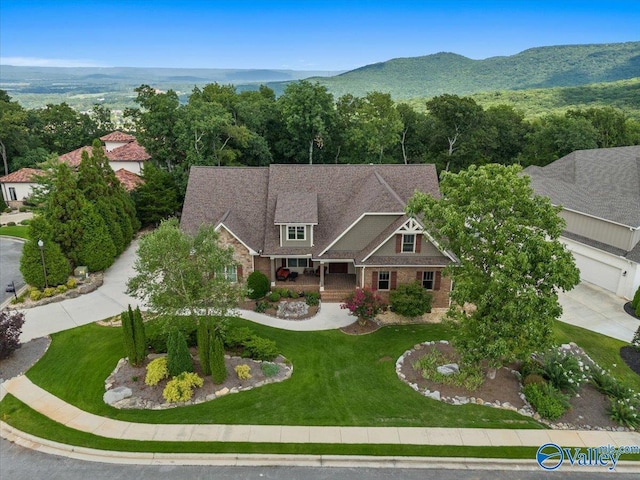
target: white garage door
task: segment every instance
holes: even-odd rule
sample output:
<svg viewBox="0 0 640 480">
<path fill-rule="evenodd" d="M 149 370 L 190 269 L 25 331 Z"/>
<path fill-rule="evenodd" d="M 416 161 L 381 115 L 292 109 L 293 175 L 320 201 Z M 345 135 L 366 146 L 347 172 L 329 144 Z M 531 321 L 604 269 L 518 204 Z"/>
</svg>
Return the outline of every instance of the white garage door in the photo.
<svg viewBox="0 0 640 480">
<path fill-rule="evenodd" d="M 581 279 L 599 286 L 615 293 L 618 287 L 618 283 L 621 275 L 620 269 L 597 261 L 577 253 L 573 252 L 576 264 L 580 271 Z"/>
</svg>

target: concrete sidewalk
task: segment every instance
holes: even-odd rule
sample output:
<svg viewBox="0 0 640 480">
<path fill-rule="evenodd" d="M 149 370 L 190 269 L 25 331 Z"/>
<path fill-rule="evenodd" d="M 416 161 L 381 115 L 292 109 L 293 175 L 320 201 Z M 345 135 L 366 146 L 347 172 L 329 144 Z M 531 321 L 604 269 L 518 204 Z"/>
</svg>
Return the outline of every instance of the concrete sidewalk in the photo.
<svg viewBox="0 0 640 480">
<path fill-rule="evenodd" d="M 640 434 L 636 432 L 585 431 L 563 430 L 533 430 L 405 427 L 285 426 L 255 425 L 152 424 L 127 422 L 105 418 L 85 412 L 61 400 L 35 385 L 26 376 L 20 376 L 3 383 L 0 387 L 0 398 L 9 393 L 38 412 L 72 429 L 114 439 L 148 441 L 258 442 L 279 443 L 434 445 L 481 446 L 513 446 L 538 447 L 546 443 L 576 447 L 590 447 L 604 445 L 640 445 Z"/>
</svg>

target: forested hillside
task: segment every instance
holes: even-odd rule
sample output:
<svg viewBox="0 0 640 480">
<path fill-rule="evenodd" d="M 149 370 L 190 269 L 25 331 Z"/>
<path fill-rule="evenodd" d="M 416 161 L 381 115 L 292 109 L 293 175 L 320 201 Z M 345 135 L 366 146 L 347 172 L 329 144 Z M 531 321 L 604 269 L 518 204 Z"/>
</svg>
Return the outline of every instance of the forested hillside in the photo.
<svg viewBox="0 0 640 480">
<path fill-rule="evenodd" d="M 359 97 L 373 90 L 388 93 L 396 100 L 423 97 L 431 97 L 445 93 L 466 95 L 478 92 L 576 86 L 600 82 L 608 82 L 640 77 L 640 41 L 625 43 L 560 46 L 533 48 L 512 56 L 490 58 L 482 60 L 474 60 L 452 53 L 441 53 L 420 57 L 400 58 L 365 66 L 330 78 L 313 78 L 338 97 L 348 92 Z"/>
</svg>

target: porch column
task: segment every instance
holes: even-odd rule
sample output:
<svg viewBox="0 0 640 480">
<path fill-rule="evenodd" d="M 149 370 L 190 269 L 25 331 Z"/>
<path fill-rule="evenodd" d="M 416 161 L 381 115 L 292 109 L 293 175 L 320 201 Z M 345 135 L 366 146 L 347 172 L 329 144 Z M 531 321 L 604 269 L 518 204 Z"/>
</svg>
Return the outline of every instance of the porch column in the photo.
<svg viewBox="0 0 640 480">
<path fill-rule="evenodd" d="M 274 287 L 276 286 L 275 265 L 275 261 L 274 258 L 270 258 L 270 272 L 271 286 Z"/>
<path fill-rule="evenodd" d="M 324 291 L 324 262 L 321 261 L 320 264 L 319 268 L 320 270 L 320 290 L 321 292 Z"/>
</svg>

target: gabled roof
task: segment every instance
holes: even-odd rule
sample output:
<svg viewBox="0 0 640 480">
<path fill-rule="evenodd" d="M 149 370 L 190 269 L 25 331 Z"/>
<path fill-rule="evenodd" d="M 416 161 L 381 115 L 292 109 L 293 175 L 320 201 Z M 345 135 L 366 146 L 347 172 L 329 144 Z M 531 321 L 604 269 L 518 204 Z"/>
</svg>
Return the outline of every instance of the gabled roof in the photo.
<svg viewBox="0 0 640 480">
<path fill-rule="evenodd" d="M 528 167 L 523 171 L 531 177 L 531 184 L 537 194 L 548 196 L 553 204 L 560 205 L 568 209 L 634 228 L 640 227 L 640 146 L 631 146 L 601 149 L 578 150 L 544 167 Z"/>
<path fill-rule="evenodd" d="M 90 156 L 92 152 L 92 146 L 84 146 L 62 155 L 57 158 L 60 163 L 65 163 L 69 165 L 69 167 L 76 168 L 80 165 L 81 161 L 82 153 L 86 151 Z"/>
<path fill-rule="evenodd" d="M 268 167 L 191 167 L 181 221 L 182 229 L 194 233 L 201 224 L 223 225 L 256 252 L 261 251 L 266 255 L 312 255 L 316 258 L 364 213 L 389 213 L 402 215 L 406 203 L 416 190 L 429 193 L 436 198 L 440 196 L 435 165 L 293 165 L 273 164 Z M 280 223 L 316 224 L 313 235 L 314 247 L 280 247 Z"/>
<path fill-rule="evenodd" d="M 134 140 L 126 144 L 106 152 L 106 155 L 110 162 L 116 161 L 121 162 L 143 162 L 151 158 L 144 148 Z"/>
<path fill-rule="evenodd" d="M 0 183 L 31 183 L 35 181 L 33 177 L 45 173 L 41 170 L 32 168 L 23 168 L 18 170 L 0 178 Z"/>
<path fill-rule="evenodd" d="M 127 143 L 136 140 L 134 136 L 129 134 L 124 133 L 120 131 L 115 131 L 100 137 L 100 141 L 106 142 Z"/>
<path fill-rule="evenodd" d="M 129 192 L 135 189 L 145 181 L 138 175 L 123 168 L 121 168 L 114 173 L 116 177 L 127 191 Z"/>
</svg>

